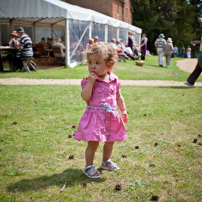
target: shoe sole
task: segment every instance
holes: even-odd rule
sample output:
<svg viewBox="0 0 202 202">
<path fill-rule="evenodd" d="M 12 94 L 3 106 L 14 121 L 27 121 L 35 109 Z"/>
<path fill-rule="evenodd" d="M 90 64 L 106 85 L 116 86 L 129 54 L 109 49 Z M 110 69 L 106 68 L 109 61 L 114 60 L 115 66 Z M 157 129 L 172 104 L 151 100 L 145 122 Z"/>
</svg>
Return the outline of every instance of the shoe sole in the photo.
<svg viewBox="0 0 202 202">
<path fill-rule="evenodd" d="M 98 175 L 100 176 L 91 176 L 87 174 L 89 173 L 86 173 L 82 168 L 83 173 L 88 177 L 92 179 L 100 178 L 102 176 Z"/>
<path fill-rule="evenodd" d="M 119 167 L 116 169 L 111 169 L 107 167 L 100 166 L 99 168 L 103 170 L 116 171 L 120 169 Z"/>
</svg>

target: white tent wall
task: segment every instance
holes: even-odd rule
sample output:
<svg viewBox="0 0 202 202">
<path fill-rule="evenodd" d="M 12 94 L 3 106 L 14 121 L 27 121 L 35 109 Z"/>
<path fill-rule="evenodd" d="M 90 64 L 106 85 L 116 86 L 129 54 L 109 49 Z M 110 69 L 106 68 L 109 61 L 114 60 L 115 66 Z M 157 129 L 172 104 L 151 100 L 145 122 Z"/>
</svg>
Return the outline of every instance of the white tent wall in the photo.
<svg viewBox="0 0 202 202">
<path fill-rule="evenodd" d="M 100 41 L 110 42 L 112 37 L 113 38 L 121 37 L 126 42 L 128 31 L 131 31 L 135 34 L 137 42 L 140 43 L 141 34 L 142 30 L 141 29 L 92 10 L 83 8 L 66 3 L 59 0 L 0 0 L 0 44 L 4 43 L 8 43 L 10 37 L 9 34 L 19 26 L 23 26 L 26 32 L 32 39 L 34 43 L 38 43 L 42 37 L 51 37 L 56 38 L 65 35 L 66 51 L 65 50 L 66 58 L 66 66 L 72 67 L 81 62 L 82 57 L 82 52 L 90 37 L 98 36 Z"/>
</svg>

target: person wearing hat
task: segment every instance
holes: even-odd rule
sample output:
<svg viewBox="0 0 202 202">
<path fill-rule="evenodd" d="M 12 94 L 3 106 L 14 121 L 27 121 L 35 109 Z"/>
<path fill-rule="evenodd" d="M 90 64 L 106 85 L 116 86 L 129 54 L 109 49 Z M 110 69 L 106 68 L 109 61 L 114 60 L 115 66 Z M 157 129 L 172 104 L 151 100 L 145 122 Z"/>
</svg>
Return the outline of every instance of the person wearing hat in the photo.
<svg viewBox="0 0 202 202">
<path fill-rule="evenodd" d="M 17 46 L 18 50 L 16 57 L 17 58 L 16 62 L 17 68 L 21 70 L 23 68 L 23 64 L 20 58 L 32 58 L 33 56 L 32 40 L 31 39 L 25 32 L 23 27 L 18 27 L 16 30 L 16 31 L 20 38 L 19 41 L 19 45 Z"/>
<path fill-rule="evenodd" d="M 164 34 L 160 34 L 159 36 L 160 37 L 156 39 L 155 44 L 154 44 L 157 49 L 158 59 L 158 65 L 161 67 L 163 67 L 164 57 L 164 53 L 163 48 L 166 43 L 165 39 L 163 38 L 165 37 Z"/>
<path fill-rule="evenodd" d="M 202 71 L 202 38 L 201 36 L 201 40 L 195 41 L 190 42 L 194 45 L 200 44 L 200 48 L 199 50 L 200 52 L 198 57 L 198 61 L 196 66 L 194 70 L 188 78 L 186 82 L 184 82 L 184 84 L 190 86 L 194 86 L 194 85 L 196 81 L 200 75 Z M 202 27 L 202 18 L 198 18 L 199 24 L 200 22 L 200 27 Z"/>
<path fill-rule="evenodd" d="M 16 31 L 12 31 L 14 32 L 10 33 L 11 38 L 9 42 L 9 46 L 13 49 L 11 53 L 11 54 L 8 55 L 8 59 L 11 71 L 16 71 L 15 65 L 16 55 L 18 51 L 17 47 L 19 46 L 19 37 Z"/>
<path fill-rule="evenodd" d="M 10 33 L 11 38 L 9 42 L 9 46 L 15 48 L 16 48 L 17 45 L 19 45 L 18 37 L 19 39 L 19 37 L 16 31 L 12 31 L 14 32 Z"/>
<path fill-rule="evenodd" d="M 164 55 L 166 58 L 166 62 L 167 68 L 169 68 L 171 59 L 171 56 L 173 52 L 173 47 L 172 40 L 173 39 L 169 38 L 168 37 L 167 42 L 164 46 L 163 48 L 164 54 Z"/>
</svg>

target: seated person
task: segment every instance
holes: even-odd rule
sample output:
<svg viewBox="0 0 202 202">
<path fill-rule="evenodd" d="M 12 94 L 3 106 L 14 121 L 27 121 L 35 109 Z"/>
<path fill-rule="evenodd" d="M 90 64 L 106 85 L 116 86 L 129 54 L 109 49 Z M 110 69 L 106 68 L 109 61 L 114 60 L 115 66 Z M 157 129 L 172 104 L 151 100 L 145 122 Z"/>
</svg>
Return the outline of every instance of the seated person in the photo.
<svg viewBox="0 0 202 202">
<path fill-rule="evenodd" d="M 39 43 L 37 44 L 42 44 L 44 48 L 44 50 L 47 50 L 48 49 L 48 45 L 44 37 L 43 37 Z"/>
<path fill-rule="evenodd" d="M 8 58 L 10 67 L 11 69 L 14 65 L 14 60 L 16 60 L 16 55 L 18 51 L 17 47 L 19 46 L 19 37 L 16 31 L 14 31 L 10 34 L 11 36 L 11 38 L 9 42 L 9 46 L 13 48 L 13 52 L 12 50 L 11 54 L 8 55 Z"/>
<path fill-rule="evenodd" d="M 129 31 L 128 34 L 128 42 L 127 47 L 130 47 L 134 54 L 138 56 L 142 56 L 141 55 L 138 51 L 137 49 L 137 45 L 135 41 L 134 42 L 134 38 L 132 32 Z"/>
<path fill-rule="evenodd" d="M 128 59 L 130 58 L 123 52 L 123 50 L 116 45 L 116 39 L 114 38 L 112 38 L 110 44 L 117 52 L 118 55 L 121 55 Z"/>
<path fill-rule="evenodd" d="M 33 47 L 32 49 L 33 44 L 31 39 L 25 32 L 23 27 L 18 27 L 16 31 L 20 38 L 19 41 L 19 45 L 18 45 L 15 47 L 19 50 L 18 51 L 16 55 L 16 59 L 12 62 L 14 62 L 17 68 L 21 70 L 23 68 L 23 64 L 20 58 L 32 58 L 33 56 Z"/>
<path fill-rule="evenodd" d="M 47 40 L 48 49 L 52 49 L 52 45 L 51 38 L 48 37 Z"/>
<path fill-rule="evenodd" d="M 91 38 L 90 37 L 89 42 L 86 46 L 86 48 L 89 46 L 94 44 L 94 40 L 95 39 Z"/>
<path fill-rule="evenodd" d="M 61 43 L 61 39 L 60 38 L 56 38 L 55 41 L 54 45 L 52 46 L 55 47 L 59 47 L 60 48 L 60 52 L 62 53 L 54 53 L 54 57 L 57 57 L 61 59 L 58 61 L 60 61 L 60 65 L 63 66 L 65 65 L 65 52 L 64 54 L 65 47 L 63 43 Z"/>
<path fill-rule="evenodd" d="M 140 57 L 138 56 L 139 57 L 134 57 L 134 54 L 130 47 L 125 47 L 125 46 L 122 39 L 119 39 L 117 42 L 117 46 L 121 48 L 128 57 L 134 60 L 136 60 Z"/>
<path fill-rule="evenodd" d="M 94 44 L 98 43 L 99 36 L 98 38 L 98 36 L 94 36 Z"/>
<path fill-rule="evenodd" d="M 64 46 L 65 44 L 65 36 L 61 36 L 61 42 Z"/>
</svg>

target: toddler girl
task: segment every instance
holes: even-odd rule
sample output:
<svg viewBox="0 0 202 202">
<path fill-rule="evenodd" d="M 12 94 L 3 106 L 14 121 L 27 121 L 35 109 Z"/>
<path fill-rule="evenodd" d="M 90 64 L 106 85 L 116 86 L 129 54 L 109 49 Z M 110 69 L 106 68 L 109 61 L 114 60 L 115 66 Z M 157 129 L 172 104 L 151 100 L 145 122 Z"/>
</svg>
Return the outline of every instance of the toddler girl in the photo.
<svg viewBox="0 0 202 202">
<path fill-rule="evenodd" d="M 118 57 L 116 51 L 109 45 L 102 42 L 97 43 L 97 44 L 90 46 L 86 49 L 87 53 L 88 68 L 89 72 L 89 76 L 84 78 L 81 82 L 82 91 L 81 96 L 86 103 L 87 103 L 87 107 L 81 119 L 77 130 L 74 138 L 78 140 L 83 140 L 89 142 L 85 153 L 86 165 L 84 169 L 82 170 L 84 174 L 90 178 L 99 178 L 100 174 L 93 164 L 94 156 L 99 144 L 99 140 L 105 142 L 103 149 L 103 162 L 99 169 L 114 170 L 118 170 L 119 166 L 110 160 L 112 152 L 114 141 L 122 141 L 127 139 L 126 131 L 123 122 L 127 122 L 128 117 L 124 101 L 120 91 L 120 82 L 117 76 L 111 72 L 112 68 L 116 65 Z M 117 104 L 120 109 L 122 113 L 122 119 L 117 111 Z"/>
</svg>

